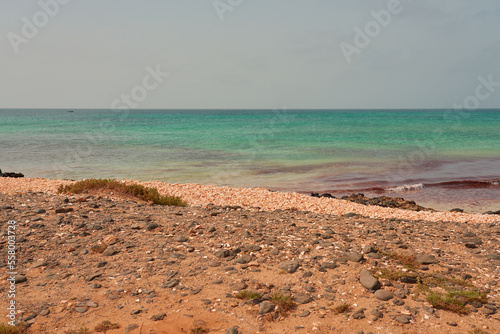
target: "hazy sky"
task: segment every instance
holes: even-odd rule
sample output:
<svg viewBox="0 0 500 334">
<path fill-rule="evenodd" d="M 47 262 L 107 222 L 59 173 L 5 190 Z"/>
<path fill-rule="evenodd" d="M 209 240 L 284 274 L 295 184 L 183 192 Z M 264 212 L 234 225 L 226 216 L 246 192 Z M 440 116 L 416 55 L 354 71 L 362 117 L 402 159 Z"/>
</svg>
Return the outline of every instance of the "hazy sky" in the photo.
<svg viewBox="0 0 500 334">
<path fill-rule="evenodd" d="M 500 108 L 500 0 L 401 0 L 398 6 L 397 0 L 167 0 L 57 0 L 59 9 L 54 6 L 55 0 L 29 1 L 4 1 L 0 2 L 0 108 L 106 108 L 125 105 L 125 100 L 140 108 L 441 108 L 448 108 L 465 102 L 474 107 Z M 170 73 L 155 80 L 147 75 L 157 70 Z M 380 13 L 378 23 L 372 12 Z"/>
</svg>

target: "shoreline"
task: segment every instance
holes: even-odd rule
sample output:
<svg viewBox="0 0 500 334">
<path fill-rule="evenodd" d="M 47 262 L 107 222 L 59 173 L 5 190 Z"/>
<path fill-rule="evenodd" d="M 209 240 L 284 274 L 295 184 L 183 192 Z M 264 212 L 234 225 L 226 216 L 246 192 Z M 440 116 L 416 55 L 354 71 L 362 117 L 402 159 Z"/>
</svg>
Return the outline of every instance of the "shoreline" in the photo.
<svg viewBox="0 0 500 334">
<path fill-rule="evenodd" d="M 188 202 L 189 206 L 206 207 L 210 204 L 222 206 L 239 206 L 245 209 L 256 209 L 269 212 L 277 210 L 307 211 L 317 213 L 341 216 L 350 213 L 372 218 L 385 219 L 394 218 L 415 221 L 421 220 L 433 222 L 448 221 L 460 223 L 500 223 L 500 217 L 496 215 L 475 214 L 452 212 L 411 211 L 400 209 L 363 205 L 339 199 L 323 198 L 317 198 L 295 192 L 276 192 L 263 188 L 237 188 L 206 185 L 188 183 L 184 184 L 174 184 L 157 181 L 149 181 L 145 182 L 130 180 L 120 180 L 126 183 L 135 183 L 150 187 L 157 188 L 162 195 L 166 194 L 180 196 Z M 55 180 L 40 178 L 0 178 L 0 193 L 8 194 L 34 192 L 39 192 L 55 194 L 60 184 L 70 184 L 77 181 L 63 180 Z"/>
</svg>

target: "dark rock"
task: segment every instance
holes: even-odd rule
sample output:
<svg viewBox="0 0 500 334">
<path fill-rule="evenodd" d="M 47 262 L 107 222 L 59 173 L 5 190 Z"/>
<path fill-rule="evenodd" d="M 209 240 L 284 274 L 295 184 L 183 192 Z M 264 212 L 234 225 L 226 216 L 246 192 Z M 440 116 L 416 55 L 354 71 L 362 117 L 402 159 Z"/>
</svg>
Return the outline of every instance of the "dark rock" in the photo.
<svg viewBox="0 0 500 334">
<path fill-rule="evenodd" d="M 378 318 L 383 318 L 383 314 L 380 310 L 376 309 L 373 309 L 370 313 L 374 316 Z"/>
<path fill-rule="evenodd" d="M 363 269 L 360 274 L 360 282 L 363 286 L 369 290 L 378 290 L 381 286 L 380 282 L 374 277 L 372 275 L 367 269 Z"/>
<path fill-rule="evenodd" d="M 242 282 L 240 283 L 236 283 L 232 285 L 231 286 L 231 290 L 234 291 L 240 291 L 245 289 L 249 286 L 246 283 Z"/>
<path fill-rule="evenodd" d="M 487 254 L 486 257 L 487 258 L 491 260 L 500 260 L 500 253 L 490 253 L 492 254 Z"/>
<path fill-rule="evenodd" d="M 259 309 L 259 314 L 265 314 L 271 312 L 275 309 L 275 307 L 271 302 L 267 301 L 264 301 L 259 304 L 260 311 Z"/>
<path fill-rule="evenodd" d="M 156 321 L 163 320 L 165 318 L 166 314 L 167 313 L 161 313 L 159 314 L 153 315 L 151 318 L 151 320 Z"/>
<path fill-rule="evenodd" d="M 354 319 L 359 320 L 365 318 L 364 310 L 366 309 L 362 308 L 358 310 L 353 313 L 352 316 Z"/>
<path fill-rule="evenodd" d="M 130 324 L 125 327 L 125 334 L 127 334 L 140 327 L 138 326 L 140 325 L 134 324 Z"/>
<path fill-rule="evenodd" d="M 238 258 L 237 258 L 235 262 L 241 264 L 245 264 L 251 261 L 252 257 L 249 255 L 244 255 L 242 256 Z"/>
<path fill-rule="evenodd" d="M 104 251 L 102 254 L 105 256 L 112 256 L 120 252 L 118 251 L 111 246 L 108 246 Z"/>
<path fill-rule="evenodd" d="M 151 223 L 147 225 L 146 228 L 147 231 L 151 231 L 157 228 L 158 226 L 159 228 L 159 225 L 155 223 Z"/>
<path fill-rule="evenodd" d="M 227 334 L 239 334 L 239 332 L 237 328 L 238 327 L 232 327 L 227 330 Z"/>
<path fill-rule="evenodd" d="M 72 208 L 59 208 L 55 210 L 56 215 L 58 213 L 68 213 L 74 211 L 74 209 Z"/>
<path fill-rule="evenodd" d="M 183 236 L 177 236 L 175 239 L 175 241 L 180 242 L 187 242 L 189 239 L 187 237 Z"/>
<path fill-rule="evenodd" d="M 423 254 L 418 254 L 416 257 L 416 261 L 417 263 L 426 265 L 429 264 L 434 264 L 439 262 L 433 255 Z"/>
<path fill-rule="evenodd" d="M 377 290 L 374 294 L 374 296 L 378 299 L 383 301 L 387 301 L 393 298 L 393 294 L 391 291 L 385 290 Z"/>
<path fill-rule="evenodd" d="M 308 295 L 303 293 L 297 293 L 294 297 L 294 301 L 299 304 L 306 304 L 314 300 Z"/>
<path fill-rule="evenodd" d="M 403 324 L 409 324 L 410 322 L 410 318 L 411 320 L 410 316 L 406 315 L 400 315 L 395 317 L 396 321 L 397 321 Z"/>
<path fill-rule="evenodd" d="M 306 317 L 310 315 L 310 311 L 309 310 L 305 310 L 297 315 L 300 317 Z"/>
<path fill-rule="evenodd" d="M 403 283 L 412 284 L 416 284 L 417 282 L 417 278 L 413 277 L 401 277 L 400 280 Z"/>
<path fill-rule="evenodd" d="M 279 268 L 284 271 L 288 273 L 292 273 L 296 272 L 300 265 L 298 261 L 287 261 L 279 264 Z"/>
<path fill-rule="evenodd" d="M 464 212 L 464 210 L 460 208 L 453 208 L 455 209 L 451 209 L 450 212 L 456 212 L 460 213 Z"/>
<path fill-rule="evenodd" d="M 17 284 L 22 283 L 27 281 L 27 280 L 26 276 L 21 274 L 17 274 L 16 276 L 15 274 L 15 284 Z"/>
<path fill-rule="evenodd" d="M 349 261 L 356 262 L 360 262 L 364 259 L 362 254 L 355 252 L 349 252 L 351 253 L 347 253 L 346 256 Z"/>
<path fill-rule="evenodd" d="M 24 177 L 24 174 L 21 173 L 9 172 L 2 173 L 1 169 L 0 171 L 0 177 L 18 178 L 20 178 Z"/>
<path fill-rule="evenodd" d="M 178 285 L 180 281 L 177 279 L 171 279 L 169 280 L 163 284 L 162 283 L 162 288 L 172 288 Z"/>
</svg>

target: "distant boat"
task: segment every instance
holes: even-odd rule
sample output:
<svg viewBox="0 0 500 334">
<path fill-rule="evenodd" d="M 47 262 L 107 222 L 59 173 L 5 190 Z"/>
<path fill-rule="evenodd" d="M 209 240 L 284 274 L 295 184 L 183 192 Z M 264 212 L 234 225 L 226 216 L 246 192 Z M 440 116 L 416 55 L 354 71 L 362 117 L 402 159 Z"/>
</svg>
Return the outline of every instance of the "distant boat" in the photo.
<svg viewBox="0 0 500 334">
<path fill-rule="evenodd" d="M 69 110 L 66 112 L 75 112 L 73 110 Z"/>
</svg>

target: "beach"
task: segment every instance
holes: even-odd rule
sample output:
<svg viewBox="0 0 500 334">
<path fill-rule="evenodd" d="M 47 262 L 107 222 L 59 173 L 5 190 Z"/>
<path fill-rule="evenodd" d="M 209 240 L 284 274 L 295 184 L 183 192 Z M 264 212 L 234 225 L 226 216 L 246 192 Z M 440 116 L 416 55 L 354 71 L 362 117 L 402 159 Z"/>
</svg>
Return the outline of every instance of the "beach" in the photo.
<svg viewBox="0 0 500 334">
<path fill-rule="evenodd" d="M 329 333 L 371 332 L 376 333 L 449 333 L 479 331 L 493 334 L 500 323 L 498 312 L 500 305 L 499 264 L 500 216 L 490 215 L 405 210 L 362 205 L 339 199 L 311 197 L 303 194 L 276 192 L 261 188 L 236 188 L 189 184 L 171 184 L 160 182 L 141 182 L 146 186 L 157 188 L 161 194 L 180 196 L 188 203 L 187 207 L 163 206 L 105 191 L 91 191 L 81 194 L 57 193 L 58 185 L 70 185 L 76 181 L 35 178 L 0 178 L 0 215 L 5 227 L 14 225 L 16 234 L 15 297 L 15 313 L 35 333 L 60 333 L 80 329 L 97 330 L 107 319 L 108 333 Z M 13 289 L 6 277 L 0 286 L 3 293 Z M 1 316 L 8 315 L 8 298 L 3 298 Z M 8 246 L 8 233 L 3 231 L 1 243 Z M 456 300 L 451 304 L 442 300 Z M 129 185 L 137 182 L 124 180 Z"/>
</svg>

